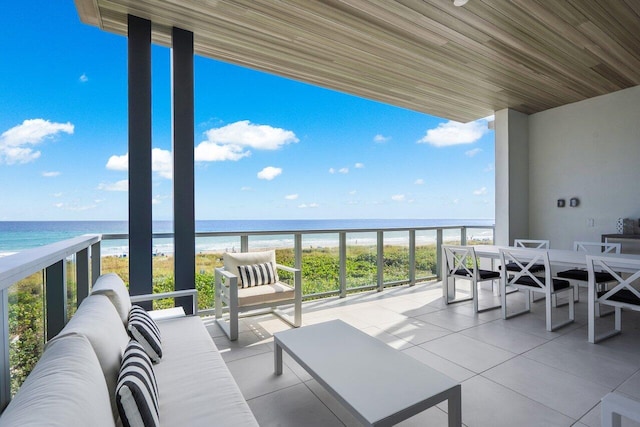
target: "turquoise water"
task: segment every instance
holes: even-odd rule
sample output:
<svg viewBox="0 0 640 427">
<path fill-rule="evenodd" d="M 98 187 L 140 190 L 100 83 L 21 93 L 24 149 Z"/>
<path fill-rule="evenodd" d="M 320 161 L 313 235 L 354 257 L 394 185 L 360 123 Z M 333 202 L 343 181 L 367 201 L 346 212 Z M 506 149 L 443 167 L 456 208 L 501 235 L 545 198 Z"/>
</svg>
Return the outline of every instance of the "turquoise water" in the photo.
<svg viewBox="0 0 640 427">
<path fill-rule="evenodd" d="M 295 231 L 344 229 L 348 230 L 469 225 L 486 226 L 493 226 L 494 220 L 412 219 L 349 219 L 347 220 L 204 220 L 196 221 L 196 232 Z M 16 253 L 22 250 L 45 245 L 86 234 L 128 234 L 128 223 L 124 221 L 0 221 L 0 254 Z M 240 250 L 240 237 L 208 237 L 196 239 L 196 251 L 201 252 L 223 250 L 227 251 Z M 293 234 L 266 236 L 252 236 L 249 240 L 251 248 L 293 247 Z M 338 236 L 334 232 L 303 235 L 303 247 L 337 246 Z M 119 255 L 128 253 L 127 240 L 118 240 L 102 242 L 103 255 Z M 375 244 L 376 233 L 347 233 L 348 244 Z M 173 249 L 172 239 L 154 239 L 154 251 L 158 253 L 170 253 Z M 407 232 L 385 232 L 385 245 L 407 241 Z M 172 221 L 153 221 L 153 231 L 159 233 L 174 231 Z M 435 239 L 435 232 L 419 232 L 417 237 L 418 243 Z M 488 232 L 481 230 L 470 230 L 469 237 L 485 238 Z M 451 233 L 455 236 L 458 232 L 454 230 L 444 234 Z"/>
</svg>

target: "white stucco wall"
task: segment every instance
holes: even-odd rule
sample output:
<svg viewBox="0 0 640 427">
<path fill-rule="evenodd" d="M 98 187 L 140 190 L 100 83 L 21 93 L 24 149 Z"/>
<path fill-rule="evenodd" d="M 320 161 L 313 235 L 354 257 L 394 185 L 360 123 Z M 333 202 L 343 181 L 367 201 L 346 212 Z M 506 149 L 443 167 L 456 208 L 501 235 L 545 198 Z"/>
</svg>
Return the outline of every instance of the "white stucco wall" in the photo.
<svg viewBox="0 0 640 427">
<path fill-rule="evenodd" d="M 529 116 L 529 238 L 550 239 L 552 248 L 570 248 L 574 240 L 599 241 L 602 233 L 616 233 L 616 221 L 618 217 L 640 218 L 640 85 L 632 88 L 549 110 Z M 568 207 L 571 197 L 578 197 L 581 204 L 576 208 Z M 564 208 L 556 208 L 556 201 L 563 197 L 568 205 Z M 591 218 L 594 223 L 593 227 L 588 224 Z"/>
</svg>

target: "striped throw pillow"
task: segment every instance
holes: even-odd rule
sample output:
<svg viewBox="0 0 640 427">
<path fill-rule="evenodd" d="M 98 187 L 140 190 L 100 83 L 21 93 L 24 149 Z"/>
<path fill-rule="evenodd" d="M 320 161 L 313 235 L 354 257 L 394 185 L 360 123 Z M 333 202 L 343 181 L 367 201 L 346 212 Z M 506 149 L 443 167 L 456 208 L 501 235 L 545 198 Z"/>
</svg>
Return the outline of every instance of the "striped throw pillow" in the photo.
<svg viewBox="0 0 640 427">
<path fill-rule="evenodd" d="M 241 279 L 242 287 L 244 288 L 275 283 L 279 280 L 272 262 L 268 262 L 266 263 L 238 266 L 239 274 Z"/>
<path fill-rule="evenodd" d="M 132 339 L 127 346 L 123 355 L 116 391 L 116 403 L 121 420 L 124 427 L 159 427 L 158 393 L 157 384 L 151 361 L 142 346 Z"/>
<path fill-rule="evenodd" d="M 161 360 L 162 354 L 160 331 L 156 323 L 141 306 L 133 305 L 130 311 L 127 329 L 129 336 L 141 344 L 147 354 L 154 363 L 157 363 Z"/>
</svg>

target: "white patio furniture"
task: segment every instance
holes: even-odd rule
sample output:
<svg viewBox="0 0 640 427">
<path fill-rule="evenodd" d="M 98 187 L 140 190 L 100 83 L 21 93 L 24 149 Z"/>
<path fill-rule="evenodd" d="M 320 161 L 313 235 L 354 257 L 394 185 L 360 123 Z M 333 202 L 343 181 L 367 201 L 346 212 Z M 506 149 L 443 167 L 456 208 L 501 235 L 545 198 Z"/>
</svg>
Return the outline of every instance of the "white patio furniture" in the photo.
<svg viewBox="0 0 640 427">
<path fill-rule="evenodd" d="M 450 427 L 461 426 L 461 385 L 454 380 L 406 354 L 391 347 L 379 340 L 339 320 L 331 321 L 274 334 L 274 366 L 276 375 L 281 375 L 283 371 L 282 350 L 286 352 L 362 423 L 367 426 L 391 426 L 448 399 L 448 423 Z"/>
<path fill-rule="evenodd" d="M 640 402 L 625 396 L 619 393 L 612 392 L 604 396 L 601 400 L 601 427 L 622 427 L 622 416 L 640 424 Z"/>
<path fill-rule="evenodd" d="M 443 279 L 443 292 L 446 304 L 450 304 L 464 301 L 473 300 L 474 308 L 475 312 L 482 312 L 499 308 L 499 305 L 479 309 L 479 295 L 477 287 L 479 283 L 486 281 L 495 281 L 500 279 L 500 273 L 498 272 L 478 268 L 477 258 L 473 247 L 469 246 L 442 245 L 445 276 Z M 463 279 L 470 282 L 470 296 L 465 298 L 460 298 L 456 299 L 456 279 Z"/>
<path fill-rule="evenodd" d="M 640 312 L 640 291 L 633 286 L 633 282 L 640 278 L 640 260 L 609 257 L 605 256 L 587 256 L 587 265 L 589 277 L 588 300 L 588 339 L 589 343 L 595 343 L 620 333 L 622 325 L 622 309 L 628 309 Z M 596 336 L 595 330 L 596 318 L 596 304 L 614 306 L 614 329 Z M 596 278 L 596 272 L 605 272 L 610 274 L 614 279 L 615 284 L 611 284 L 609 290 L 598 291 L 598 285 Z"/>
<path fill-rule="evenodd" d="M 215 318 L 230 340 L 238 340 L 238 324 L 240 313 L 261 314 L 266 309 L 276 315 L 284 321 L 294 327 L 299 327 L 302 322 L 302 301 L 301 270 L 277 264 L 274 251 L 269 251 L 238 253 L 227 253 L 223 254 L 224 267 L 215 269 Z M 277 270 L 288 272 L 293 276 L 293 286 L 283 282 L 279 278 Z M 276 307 L 293 303 L 294 307 L 293 318 Z M 228 316 L 223 316 L 223 305 L 228 308 Z"/>
<path fill-rule="evenodd" d="M 520 271 L 510 273 L 502 269 L 501 292 L 503 318 L 506 319 L 530 312 L 531 308 L 530 293 L 543 293 L 545 300 L 546 322 L 546 331 L 553 331 L 573 322 L 575 318 L 574 302 L 571 294 L 569 301 L 569 319 L 553 325 L 552 317 L 553 313 L 552 296 L 561 292 L 573 290 L 573 285 L 567 280 L 552 278 L 548 252 L 540 249 L 523 249 L 499 248 L 501 264 L 514 263 Z M 526 292 L 525 299 L 525 309 L 514 313 L 509 314 L 507 308 L 507 296 L 506 289 L 507 285 Z M 538 264 L 543 265 L 543 270 L 536 275 L 530 269 Z"/>
<path fill-rule="evenodd" d="M 619 254 L 621 249 L 621 243 L 586 242 L 576 241 L 573 246 L 573 250 L 595 255 L 612 253 Z M 567 270 L 561 271 L 556 274 L 558 277 L 569 280 L 575 280 L 579 286 L 586 287 L 588 286 L 588 272 L 586 268 L 574 268 Z M 609 282 L 614 281 L 614 278 L 609 274 L 605 272 L 595 272 L 595 281 L 601 286 Z M 579 303 L 579 292 L 576 292 L 575 301 Z M 595 311 L 599 312 L 598 306 Z"/>
</svg>

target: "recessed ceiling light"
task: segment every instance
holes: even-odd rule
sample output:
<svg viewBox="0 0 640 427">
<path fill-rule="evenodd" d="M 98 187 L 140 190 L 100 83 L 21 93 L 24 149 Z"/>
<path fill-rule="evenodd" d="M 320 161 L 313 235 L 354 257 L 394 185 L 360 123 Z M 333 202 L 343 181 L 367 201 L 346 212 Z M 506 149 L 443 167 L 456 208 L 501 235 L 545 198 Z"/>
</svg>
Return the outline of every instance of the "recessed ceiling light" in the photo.
<svg viewBox="0 0 640 427">
<path fill-rule="evenodd" d="M 453 2 L 454 6 L 459 6 L 457 7 L 463 6 L 469 1 L 467 0 L 454 0 Z"/>
</svg>

